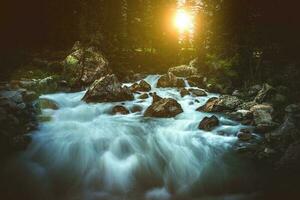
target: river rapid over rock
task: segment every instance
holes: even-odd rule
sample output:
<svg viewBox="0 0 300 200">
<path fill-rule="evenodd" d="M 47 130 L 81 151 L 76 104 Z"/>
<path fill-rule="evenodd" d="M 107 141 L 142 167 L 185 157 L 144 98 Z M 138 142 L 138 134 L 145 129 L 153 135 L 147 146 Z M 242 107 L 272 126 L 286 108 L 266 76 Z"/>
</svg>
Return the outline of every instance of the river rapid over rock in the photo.
<svg viewBox="0 0 300 200">
<path fill-rule="evenodd" d="M 190 95 L 181 97 L 179 90 L 175 88 L 155 88 L 159 75 L 151 75 L 143 79 L 152 86 L 151 92 L 155 92 L 161 97 L 175 99 L 181 106 L 184 112 L 173 118 L 158 118 L 144 117 L 143 114 L 152 101 L 151 97 L 142 100 L 138 98 L 141 94 L 135 94 L 135 100 L 123 102 L 88 104 L 81 100 L 86 91 L 75 93 L 59 93 L 40 96 L 44 98 L 54 100 L 59 106 L 58 110 L 44 109 L 42 114 L 53 118 L 49 121 L 39 124 L 39 130 L 32 135 L 32 142 L 27 150 L 19 155 L 4 169 L 6 180 L 10 179 L 6 185 L 8 196 L 13 198 L 17 194 L 25 199 L 82 199 L 86 200 L 109 199 L 149 199 L 153 200 L 178 199 L 241 199 L 251 196 L 254 190 L 252 186 L 256 183 L 255 168 L 246 160 L 239 158 L 233 147 L 237 140 L 236 133 L 245 126 L 228 119 L 222 115 L 214 114 L 220 119 L 220 125 L 211 131 L 207 132 L 198 129 L 199 122 L 205 117 L 209 117 L 213 114 L 196 111 L 198 107 L 202 105 L 210 98 L 219 95 L 210 93 L 206 96 L 194 97 Z M 131 112 L 126 115 L 112 115 L 112 108 L 117 105 L 123 105 Z M 132 82 L 124 85 L 130 86 Z"/>
</svg>

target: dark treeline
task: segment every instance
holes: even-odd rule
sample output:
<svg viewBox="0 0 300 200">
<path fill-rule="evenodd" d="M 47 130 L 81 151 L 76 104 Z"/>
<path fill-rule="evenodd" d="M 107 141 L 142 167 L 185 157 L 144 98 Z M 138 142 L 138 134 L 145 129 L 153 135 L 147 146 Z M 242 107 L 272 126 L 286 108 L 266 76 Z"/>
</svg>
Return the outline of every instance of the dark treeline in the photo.
<svg viewBox="0 0 300 200">
<path fill-rule="evenodd" d="M 182 51 L 183 46 L 178 44 L 178 35 L 172 24 L 172 17 L 176 9 L 176 0 L 170 0 L 65 0 L 29 0 L 27 1 L 8 1 L 1 9 L 1 65 L 6 72 L 20 65 L 25 59 L 29 52 L 45 49 L 56 50 L 63 50 L 68 49 L 78 40 L 98 46 L 105 54 L 116 69 L 128 69 L 150 71 L 164 71 L 170 66 L 186 63 L 194 57 L 198 57 L 198 65 L 205 74 L 214 73 L 217 77 L 224 76 L 229 77 L 236 84 L 240 86 L 256 82 L 264 82 L 268 81 L 272 84 L 281 83 L 297 89 L 299 84 L 299 61 L 298 50 L 300 46 L 299 35 L 300 31 L 297 1 L 269 0 L 204 0 L 200 1 L 192 0 L 186 1 L 186 7 L 194 6 L 199 9 L 196 19 L 196 31 L 192 50 L 187 52 Z"/>
</svg>

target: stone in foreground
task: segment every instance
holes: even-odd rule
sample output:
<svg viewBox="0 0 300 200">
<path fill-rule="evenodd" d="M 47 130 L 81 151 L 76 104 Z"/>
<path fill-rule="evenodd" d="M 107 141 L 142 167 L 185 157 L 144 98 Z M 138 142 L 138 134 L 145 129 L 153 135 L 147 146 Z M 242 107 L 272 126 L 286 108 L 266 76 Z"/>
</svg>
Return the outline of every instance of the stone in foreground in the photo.
<svg viewBox="0 0 300 200">
<path fill-rule="evenodd" d="M 215 127 L 219 125 L 219 119 L 214 115 L 210 116 L 212 117 L 204 117 L 202 121 L 200 123 L 198 127 L 198 128 L 202 130 L 209 131 L 213 130 Z"/>
<path fill-rule="evenodd" d="M 163 98 L 163 99 L 156 101 L 153 102 L 147 109 L 144 114 L 145 117 L 150 117 L 165 118 L 169 118 L 174 117 L 179 114 L 183 112 L 183 110 L 180 104 L 175 100 L 171 98 Z"/>
<path fill-rule="evenodd" d="M 117 77 L 113 74 L 111 75 L 107 75 L 95 81 L 89 88 L 82 100 L 83 100 L 88 103 L 92 103 L 111 102 L 115 102 L 131 100 L 134 98 L 132 92 L 126 87 L 122 87 L 121 83 L 118 81 Z"/>
</svg>

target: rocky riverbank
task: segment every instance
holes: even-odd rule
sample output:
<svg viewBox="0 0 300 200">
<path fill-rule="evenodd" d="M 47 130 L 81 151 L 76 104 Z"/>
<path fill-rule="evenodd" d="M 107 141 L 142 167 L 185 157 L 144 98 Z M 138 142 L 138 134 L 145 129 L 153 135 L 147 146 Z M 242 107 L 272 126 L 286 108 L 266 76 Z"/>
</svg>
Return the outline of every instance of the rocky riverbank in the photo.
<svg viewBox="0 0 300 200">
<path fill-rule="evenodd" d="M 245 88 L 234 89 L 231 84 L 213 84 L 192 65 L 184 65 L 170 68 L 166 74 L 161 75 L 157 82 L 157 88 L 176 88 L 183 99 L 185 96 L 202 97 L 210 93 L 220 93 L 220 96 L 211 98 L 204 104 L 196 109 L 200 112 L 211 113 L 212 117 L 206 117 L 199 121 L 199 129 L 209 132 L 219 125 L 219 119 L 214 114 L 222 115 L 249 128 L 238 130 L 235 134 L 238 139 L 234 149 L 242 156 L 246 156 L 258 162 L 265 163 L 273 169 L 294 174 L 298 174 L 300 167 L 300 104 L 288 98 L 289 89 L 283 86 L 274 87 L 266 83 Z M 161 97 L 151 92 L 151 85 L 142 79 L 145 75 L 129 73 L 121 79 L 135 83 L 129 87 L 123 84 L 118 75 L 111 70 L 109 63 L 97 48 L 84 46 L 77 42 L 65 59 L 50 63 L 46 61 L 41 62 L 48 66 L 56 65 L 59 69 L 55 75 L 35 79 L 25 78 L 16 79 L 2 84 L 0 102 L 1 141 L 2 157 L 6 157 L 10 154 L 25 149 L 30 142 L 30 133 L 38 128 L 39 121 L 48 120 L 46 116 L 41 116 L 40 108 L 59 109 L 54 101 L 37 99 L 41 94 L 87 90 L 82 100 L 88 103 L 113 102 L 120 102 L 134 99 L 137 93 L 141 102 L 146 99 L 152 98 L 152 104 L 145 110 L 144 117 L 167 118 L 172 118 L 183 112 L 182 106 L 174 99 Z M 123 105 L 118 105 L 112 110 L 112 114 L 128 114 L 132 112 L 140 112 L 141 109 L 127 108 Z M 218 133 L 225 136 L 229 134 L 223 131 Z"/>
</svg>

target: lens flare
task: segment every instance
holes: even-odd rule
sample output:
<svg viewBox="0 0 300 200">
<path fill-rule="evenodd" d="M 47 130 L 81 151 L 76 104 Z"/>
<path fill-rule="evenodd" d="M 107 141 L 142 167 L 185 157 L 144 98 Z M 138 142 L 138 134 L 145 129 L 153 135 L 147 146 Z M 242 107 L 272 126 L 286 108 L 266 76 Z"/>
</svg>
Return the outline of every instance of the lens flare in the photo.
<svg viewBox="0 0 300 200">
<path fill-rule="evenodd" d="M 181 9 L 179 10 L 178 10 L 175 16 L 174 20 L 174 24 L 177 29 L 181 32 L 189 31 L 193 27 L 193 23 L 192 16 L 186 11 L 182 9 Z"/>
</svg>

